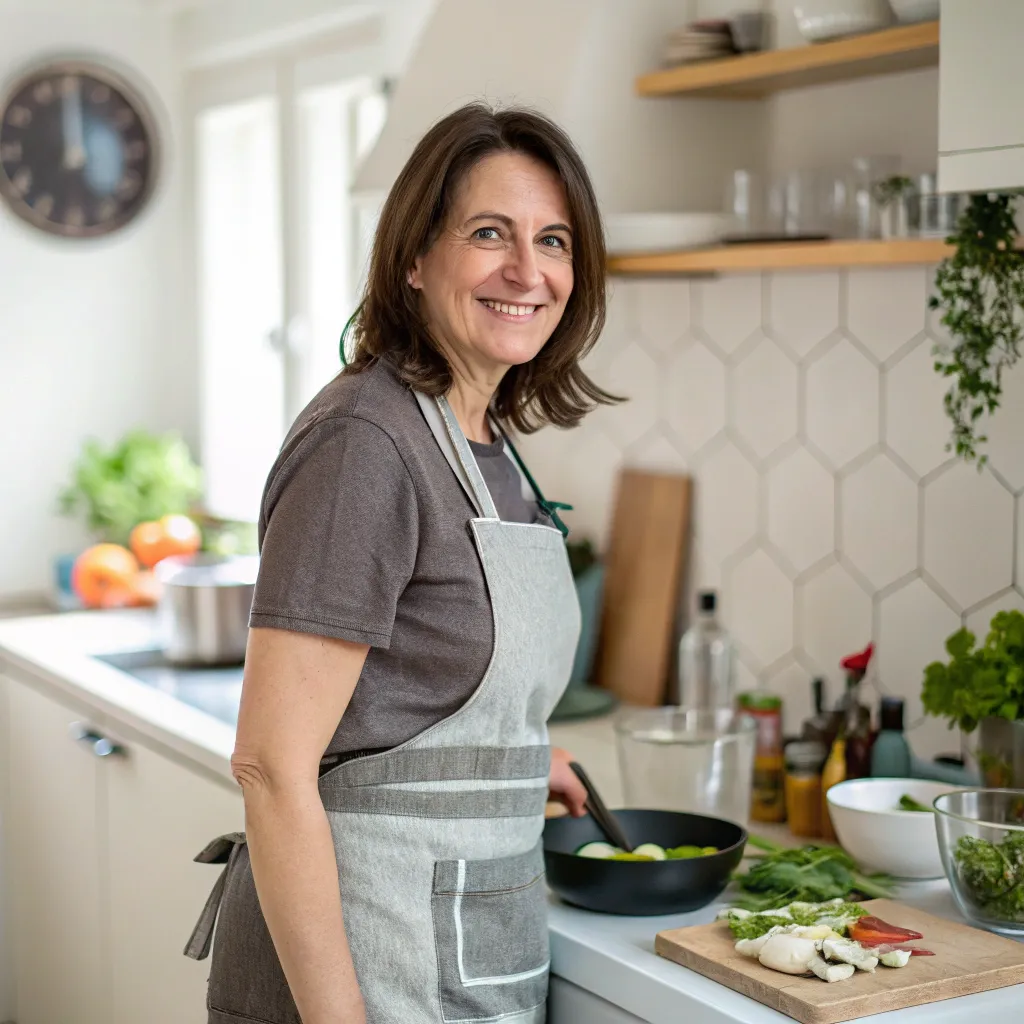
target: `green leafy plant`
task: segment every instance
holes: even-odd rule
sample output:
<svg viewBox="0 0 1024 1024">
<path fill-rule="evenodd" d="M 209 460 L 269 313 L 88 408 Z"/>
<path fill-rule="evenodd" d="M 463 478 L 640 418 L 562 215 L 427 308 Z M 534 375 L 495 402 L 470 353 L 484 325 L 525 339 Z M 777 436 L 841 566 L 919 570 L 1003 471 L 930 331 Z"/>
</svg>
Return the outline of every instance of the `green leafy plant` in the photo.
<svg viewBox="0 0 1024 1024">
<path fill-rule="evenodd" d="M 947 448 L 969 462 L 977 460 L 980 468 L 988 459 L 977 450 L 988 438 L 978 432 L 980 418 L 999 408 L 1003 374 L 1019 360 L 1024 332 L 1024 253 L 1016 249 L 1017 234 L 1014 218 L 1015 195 L 972 195 L 965 211 L 960 216 L 956 232 L 946 240 L 956 246 L 955 252 L 938 266 L 935 281 L 937 294 L 930 297 L 929 306 L 944 311 L 940 321 L 948 329 L 953 343 L 935 346 L 935 371 L 953 380 L 943 402 L 952 423 L 952 436 Z"/>
<path fill-rule="evenodd" d="M 950 657 L 948 664 L 934 662 L 925 669 L 922 702 L 926 714 L 946 719 L 966 732 L 972 732 L 984 717 L 999 717 L 1013 721 L 1024 719 L 1024 614 L 1018 611 L 1004 611 L 994 615 L 985 643 L 975 648 L 976 636 L 964 627 L 948 637 L 945 647 Z"/>
<path fill-rule="evenodd" d="M 87 440 L 72 470 L 71 480 L 58 497 L 60 512 L 65 515 L 84 514 L 87 527 L 99 540 L 125 544 L 133 527 L 140 522 L 157 519 L 166 514 L 188 512 L 191 503 L 201 494 L 202 475 L 199 467 L 193 462 L 187 445 L 177 433 L 157 435 L 140 430 L 131 432 L 109 450 L 93 439 Z"/>
<path fill-rule="evenodd" d="M 880 207 L 886 207 L 896 199 L 913 189 L 913 181 L 908 177 L 900 175 L 894 175 L 875 182 L 871 189 L 873 197 Z"/>
<path fill-rule="evenodd" d="M 785 848 L 761 837 L 749 836 L 748 845 L 767 852 L 749 870 L 735 879 L 743 893 L 733 901 L 733 906 L 756 912 L 778 909 L 796 901 L 818 903 L 838 898 L 849 899 L 856 893 L 875 898 L 891 896 L 889 876 L 882 874 L 868 874 L 861 872 L 855 862 L 839 847 L 810 845 L 800 848 Z"/>
<path fill-rule="evenodd" d="M 969 898 L 991 917 L 1013 922 L 1024 922 L 1024 834 L 1008 831 L 1000 842 L 994 843 L 981 837 L 961 836 L 956 845 L 954 857 L 962 884 Z"/>
</svg>

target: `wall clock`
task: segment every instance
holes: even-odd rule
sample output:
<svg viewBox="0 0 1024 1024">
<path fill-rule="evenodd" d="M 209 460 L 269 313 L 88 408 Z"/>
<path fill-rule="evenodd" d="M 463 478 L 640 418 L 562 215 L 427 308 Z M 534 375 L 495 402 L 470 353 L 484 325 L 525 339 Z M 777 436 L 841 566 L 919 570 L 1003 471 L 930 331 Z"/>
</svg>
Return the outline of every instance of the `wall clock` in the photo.
<svg viewBox="0 0 1024 1024">
<path fill-rule="evenodd" d="M 152 194 L 158 170 L 158 139 L 155 121 L 141 95 L 122 77 L 97 62 L 78 60 L 51 60 L 23 73 L 6 91 L 0 104 L 0 196 L 17 216 L 43 231 L 66 237 L 85 238 L 105 235 L 124 227 L 140 213 Z"/>
</svg>

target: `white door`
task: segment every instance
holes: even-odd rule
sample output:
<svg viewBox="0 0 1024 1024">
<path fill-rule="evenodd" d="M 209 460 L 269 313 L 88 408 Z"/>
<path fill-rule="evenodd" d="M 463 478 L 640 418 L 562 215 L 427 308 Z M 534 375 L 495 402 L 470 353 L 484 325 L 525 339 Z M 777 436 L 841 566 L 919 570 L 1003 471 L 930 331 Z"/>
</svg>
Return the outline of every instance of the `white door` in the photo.
<svg viewBox="0 0 1024 1024">
<path fill-rule="evenodd" d="M 106 776 L 109 808 L 109 896 L 114 1024 L 206 1024 L 205 1002 L 209 960 L 197 962 L 182 955 L 185 944 L 222 867 L 194 863 L 193 858 L 213 837 L 244 828 L 241 792 L 228 780 L 217 781 L 139 744 L 121 741 L 126 755 L 108 759 Z"/>
<path fill-rule="evenodd" d="M 9 680 L 8 772 L 10 788 L 8 834 L 10 903 L 13 921 L 7 932 L 13 948 L 15 994 L 18 1024 L 109 1024 L 109 962 L 104 953 L 104 910 L 101 883 L 101 834 L 103 817 L 102 760 L 94 755 L 91 744 L 75 741 L 73 733 L 77 723 L 97 724 L 60 701 L 16 681 Z"/>
</svg>

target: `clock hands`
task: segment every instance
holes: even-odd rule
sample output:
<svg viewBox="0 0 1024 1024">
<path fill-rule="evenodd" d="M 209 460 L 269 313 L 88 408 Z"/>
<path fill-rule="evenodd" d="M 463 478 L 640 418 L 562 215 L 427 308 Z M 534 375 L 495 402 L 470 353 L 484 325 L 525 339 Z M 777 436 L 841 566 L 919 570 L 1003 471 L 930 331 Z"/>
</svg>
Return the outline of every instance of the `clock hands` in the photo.
<svg viewBox="0 0 1024 1024">
<path fill-rule="evenodd" d="M 82 108 L 81 83 L 79 76 L 68 76 L 62 84 L 62 120 L 64 143 L 64 148 L 62 166 L 68 170 L 79 170 L 85 165 L 87 157 L 84 136 L 84 121 Z"/>
</svg>

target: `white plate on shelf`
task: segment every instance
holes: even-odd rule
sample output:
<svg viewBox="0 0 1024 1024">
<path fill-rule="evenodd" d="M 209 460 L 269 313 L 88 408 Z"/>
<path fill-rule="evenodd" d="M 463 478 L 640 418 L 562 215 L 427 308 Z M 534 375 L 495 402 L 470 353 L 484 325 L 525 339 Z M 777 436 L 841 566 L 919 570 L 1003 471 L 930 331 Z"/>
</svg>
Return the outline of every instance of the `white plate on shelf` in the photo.
<svg viewBox="0 0 1024 1024">
<path fill-rule="evenodd" d="M 607 249 L 612 253 L 627 253 L 673 251 L 678 249 L 707 247 L 719 244 L 722 238 L 736 229 L 735 219 L 727 214 L 709 213 L 630 213 L 607 215 L 604 219 Z"/>
<path fill-rule="evenodd" d="M 810 42 L 820 42 L 880 30 L 892 24 L 893 14 L 887 0 L 804 0 L 793 8 L 800 34 Z"/>
<path fill-rule="evenodd" d="M 940 0 L 889 0 L 890 5 L 899 22 L 904 24 L 921 22 L 940 19 Z"/>
</svg>

